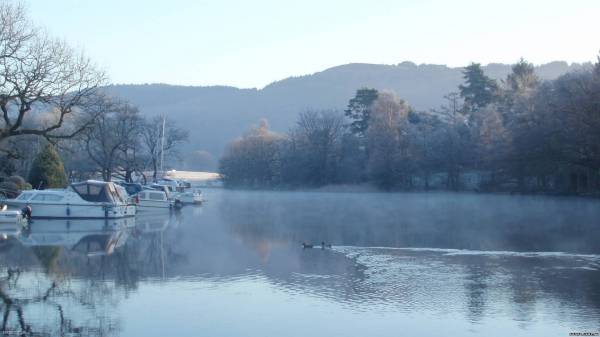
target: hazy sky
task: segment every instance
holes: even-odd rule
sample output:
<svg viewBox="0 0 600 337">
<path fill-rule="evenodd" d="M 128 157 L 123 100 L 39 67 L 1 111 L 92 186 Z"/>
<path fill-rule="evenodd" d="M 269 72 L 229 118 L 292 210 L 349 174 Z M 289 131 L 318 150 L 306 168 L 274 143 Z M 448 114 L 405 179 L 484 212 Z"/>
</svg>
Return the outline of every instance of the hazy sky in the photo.
<svg viewBox="0 0 600 337">
<path fill-rule="evenodd" d="M 472 61 L 484 63 L 497 62 L 512 63 L 522 56 L 536 64 L 557 60 L 565 60 L 570 62 L 593 61 L 600 50 L 600 0 L 527 0 L 469 1 L 399 0 L 343 1 L 313 0 L 293 1 L 277 0 L 241 1 L 147 0 L 143 1 L 121 0 L 25 0 L 35 22 L 57 36 L 84 50 L 90 57 L 107 70 L 113 83 L 163 83 L 193 85 L 230 85 L 242 87 L 261 87 L 275 80 L 317 72 L 332 66 L 353 62 L 396 64 L 405 61 L 463 66 Z"/>
</svg>

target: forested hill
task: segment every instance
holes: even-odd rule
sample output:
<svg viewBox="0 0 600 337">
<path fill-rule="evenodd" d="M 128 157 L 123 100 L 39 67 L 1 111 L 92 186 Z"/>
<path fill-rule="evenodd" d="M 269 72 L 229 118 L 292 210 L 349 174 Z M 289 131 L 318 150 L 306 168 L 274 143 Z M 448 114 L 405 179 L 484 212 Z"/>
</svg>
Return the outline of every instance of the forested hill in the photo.
<svg viewBox="0 0 600 337">
<path fill-rule="evenodd" d="M 262 89 L 242 89 L 220 86 L 202 87 L 177 86 L 161 84 L 137 85 L 115 85 L 110 88 L 117 94 L 137 105 L 144 114 L 153 115 L 165 113 L 172 117 L 178 124 L 190 130 L 190 142 L 186 147 L 186 152 L 205 150 L 211 153 L 216 160 L 230 140 L 239 136 L 253 124 L 264 118 L 268 120 L 272 129 L 278 131 L 287 131 L 297 118 L 299 112 L 309 109 L 344 109 L 348 101 L 359 87 L 371 87 L 382 90 L 391 89 L 415 108 L 421 110 L 439 107 L 444 95 L 457 89 L 462 80 L 462 68 L 452 68 L 442 65 L 416 65 L 410 62 L 404 62 L 397 65 L 349 64 L 335 67 L 310 75 L 289 78 L 272 83 Z M 537 74 L 543 79 L 553 79 L 565 73 L 578 70 L 589 65 L 574 64 L 570 65 L 564 62 L 553 62 L 536 67 Z M 483 67 L 487 75 L 493 78 L 502 79 L 510 72 L 510 65 L 498 64 L 491 64 Z"/>
</svg>

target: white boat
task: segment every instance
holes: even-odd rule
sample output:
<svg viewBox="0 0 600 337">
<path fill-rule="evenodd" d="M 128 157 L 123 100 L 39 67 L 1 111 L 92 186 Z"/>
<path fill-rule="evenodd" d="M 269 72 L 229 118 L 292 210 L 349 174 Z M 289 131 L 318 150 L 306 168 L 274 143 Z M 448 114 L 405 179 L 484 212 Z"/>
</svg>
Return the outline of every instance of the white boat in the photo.
<svg viewBox="0 0 600 337">
<path fill-rule="evenodd" d="M 158 182 L 157 183 L 153 183 L 147 187 L 154 189 L 157 189 L 165 192 L 171 198 L 174 194 L 178 192 L 176 186 L 169 184 L 165 184 Z"/>
<path fill-rule="evenodd" d="M 6 205 L 4 205 L 0 207 L 0 224 L 19 224 L 23 222 L 24 220 L 23 216 L 21 211 L 13 210 L 8 210 Z"/>
<path fill-rule="evenodd" d="M 180 200 L 182 203 L 187 204 L 202 204 L 204 200 L 202 195 L 200 191 L 198 190 L 187 190 L 183 192 L 176 193 L 176 198 Z"/>
<path fill-rule="evenodd" d="M 8 211 L 6 205 L 2 205 L 0 208 L 0 242 L 4 241 L 11 237 L 16 237 L 20 232 L 26 222 L 20 211 Z"/>
<path fill-rule="evenodd" d="M 150 186 L 153 188 L 162 189 L 168 194 L 170 199 L 174 200 L 178 200 L 184 204 L 201 204 L 204 200 L 200 190 L 193 189 L 189 188 L 189 184 L 184 183 L 174 180 L 164 178 L 155 183 Z"/>
<path fill-rule="evenodd" d="M 32 209 L 32 218 L 77 218 L 81 219 L 88 218 L 104 218 L 111 219 L 135 216 L 136 210 L 135 204 L 130 203 L 127 195 L 124 195 L 113 183 L 100 181 L 89 180 L 84 182 L 74 183 L 65 189 L 31 190 L 23 191 L 16 199 L 8 199 L 5 201 L 8 205 L 20 208 L 29 205 Z"/>
<path fill-rule="evenodd" d="M 170 199 L 167 193 L 161 190 L 146 189 L 141 191 L 136 194 L 136 200 L 137 206 L 140 211 L 144 210 L 148 210 L 171 209 L 176 208 L 176 201 Z"/>
</svg>

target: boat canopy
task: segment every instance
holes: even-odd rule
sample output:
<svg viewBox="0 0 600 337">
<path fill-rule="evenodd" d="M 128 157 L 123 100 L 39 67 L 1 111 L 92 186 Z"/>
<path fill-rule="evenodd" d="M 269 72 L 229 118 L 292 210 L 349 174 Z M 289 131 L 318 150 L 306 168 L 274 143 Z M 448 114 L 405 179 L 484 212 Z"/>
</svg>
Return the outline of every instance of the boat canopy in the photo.
<svg viewBox="0 0 600 337">
<path fill-rule="evenodd" d="M 112 203 L 125 202 L 122 197 L 117 190 L 112 182 L 106 182 L 89 180 L 87 181 L 78 183 L 74 183 L 69 186 L 74 191 L 83 199 L 89 202 L 103 202 Z"/>
</svg>

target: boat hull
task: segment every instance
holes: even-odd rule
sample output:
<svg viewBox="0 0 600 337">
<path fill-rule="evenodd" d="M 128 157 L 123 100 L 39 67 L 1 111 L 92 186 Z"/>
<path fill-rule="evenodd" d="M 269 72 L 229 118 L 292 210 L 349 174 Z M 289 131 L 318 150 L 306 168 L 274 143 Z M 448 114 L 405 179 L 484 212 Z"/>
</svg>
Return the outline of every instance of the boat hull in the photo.
<svg viewBox="0 0 600 337">
<path fill-rule="evenodd" d="M 0 224 L 15 224 L 20 223 L 23 219 L 20 211 L 0 211 Z"/>
<path fill-rule="evenodd" d="M 111 205 L 89 204 L 60 204 L 36 203 L 28 202 L 32 209 L 32 219 L 50 219 L 54 218 L 65 219 L 113 219 L 136 216 L 136 205 Z M 26 203 L 18 203 L 12 202 L 10 206 L 17 207 L 24 207 Z"/>
</svg>

